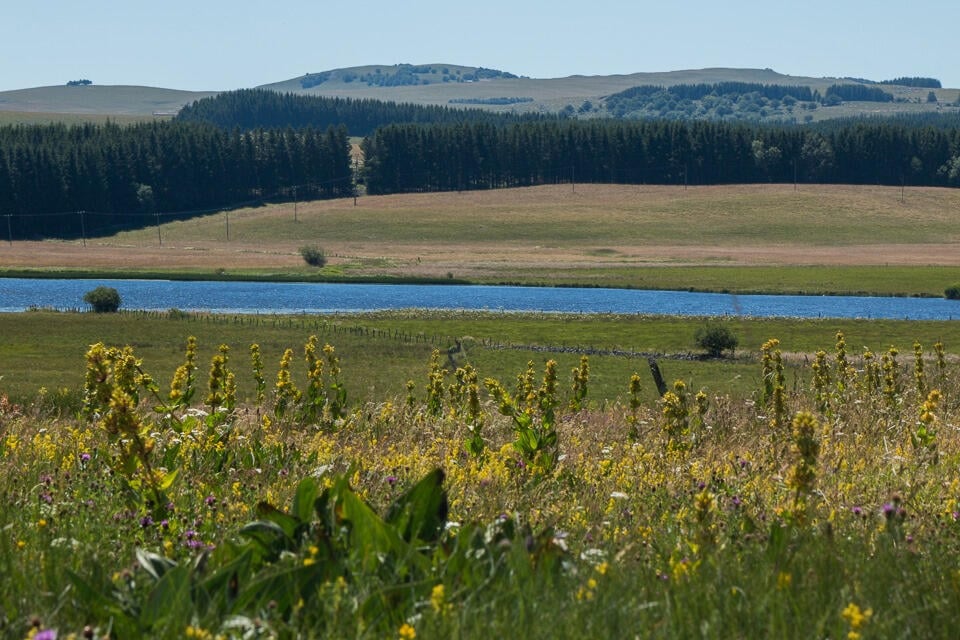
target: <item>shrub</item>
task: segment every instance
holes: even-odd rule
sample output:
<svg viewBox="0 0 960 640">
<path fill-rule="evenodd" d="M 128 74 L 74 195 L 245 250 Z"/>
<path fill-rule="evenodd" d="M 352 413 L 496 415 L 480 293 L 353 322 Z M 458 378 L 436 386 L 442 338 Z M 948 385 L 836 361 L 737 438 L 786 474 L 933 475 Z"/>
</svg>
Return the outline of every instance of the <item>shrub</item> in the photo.
<svg viewBox="0 0 960 640">
<path fill-rule="evenodd" d="M 321 248 L 314 245 L 300 247 L 300 253 L 306 263 L 309 265 L 317 267 L 322 267 L 326 265 L 327 260 L 323 250 Z"/>
<path fill-rule="evenodd" d="M 944 295 L 946 299 L 953 300 L 960 300 L 960 284 L 955 284 L 945 289 Z"/>
<path fill-rule="evenodd" d="M 93 311 L 99 313 L 108 313 L 117 312 L 121 304 L 121 297 L 119 293 L 115 288 L 103 286 L 98 287 L 86 293 L 83 298 L 84 302 L 91 305 Z"/>
<path fill-rule="evenodd" d="M 696 345 L 705 350 L 710 357 L 721 357 L 725 350 L 734 351 L 738 344 L 738 340 L 730 328 L 723 324 L 715 323 L 709 323 L 697 329 L 694 336 Z"/>
</svg>

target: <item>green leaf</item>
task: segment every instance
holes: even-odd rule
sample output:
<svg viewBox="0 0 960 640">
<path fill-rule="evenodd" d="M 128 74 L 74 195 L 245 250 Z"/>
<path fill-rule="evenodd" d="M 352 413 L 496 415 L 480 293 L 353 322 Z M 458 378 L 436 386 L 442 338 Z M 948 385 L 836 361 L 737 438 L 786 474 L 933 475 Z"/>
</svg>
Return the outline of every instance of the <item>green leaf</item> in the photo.
<svg viewBox="0 0 960 640">
<path fill-rule="evenodd" d="M 165 491 L 170 488 L 176 479 L 179 469 L 174 469 L 174 470 L 165 474 L 159 486 L 159 491 Z"/>
<path fill-rule="evenodd" d="M 396 528 L 387 525 L 372 509 L 350 490 L 343 490 L 337 497 L 336 509 L 342 524 L 348 523 L 350 527 L 349 541 L 351 553 L 360 560 L 365 571 L 374 572 L 379 568 L 386 557 L 405 558 L 411 555 L 409 546 L 403 539 Z"/>
<path fill-rule="evenodd" d="M 410 542 L 417 540 L 433 543 L 438 540 L 446 524 L 448 511 L 448 502 L 446 493 L 443 489 L 444 472 L 438 468 L 429 473 L 413 487 L 398 498 L 389 508 L 386 517 L 386 522 L 395 526 L 405 541 Z"/>
<path fill-rule="evenodd" d="M 175 566 L 165 573 L 152 590 L 143 606 L 140 618 L 141 624 L 148 628 L 152 628 L 167 619 L 177 616 L 188 617 L 193 608 L 190 601 L 191 574 L 189 568 L 184 566 Z M 183 626 L 175 625 L 182 629 Z"/>
<path fill-rule="evenodd" d="M 271 557 L 276 557 L 282 550 L 293 549 L 293 540 L 286 533 L 282 527 L 274 522 L 266 520 L 250 522 L 240 529 L 240 534 L 254 541 Z"/>
<path fill-rule="evenodd" d="M 301 523 L 300 519 L 284 512 L 265 502 L 259 502 L 256 507 L 257 515 L 263 520 L 272 522 L 280 527 L 291 540 L 295 540 L 298 529 Z"/>
<path fill-rule="evenodd" d="M 141 567 L 151 575 L 156 580 L 160 580 L 167 571 L 177 566 L 175 562 L 165 557 L 145 550 L 141 548 L 136 548 L 136 558 Z"/>
<path fill-rule="evenodd" d="M 319 492 L 319 486 L 316 480 L 311 477 L 305 477 L 298 485 L 293 499 L 291 511 L 292 515 L 302 523 L 307 523 L 311 520 L 313 513 L 315 501 Z"/>
</svg>

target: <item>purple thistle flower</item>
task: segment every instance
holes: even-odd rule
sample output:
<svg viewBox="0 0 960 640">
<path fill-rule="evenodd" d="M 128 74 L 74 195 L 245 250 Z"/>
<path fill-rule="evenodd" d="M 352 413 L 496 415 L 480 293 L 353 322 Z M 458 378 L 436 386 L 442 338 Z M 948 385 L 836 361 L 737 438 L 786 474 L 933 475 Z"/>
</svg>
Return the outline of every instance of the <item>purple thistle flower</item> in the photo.
<svg viewBox="0 0 960 640">
<path fill-rule="evenodd" d="M 46 629 L 38 632 L 33 636 L 34 640 L 57 640 L 57 631 L 54 629 Z"/>
<path fill-rule="evenodd" d="M 851 510 L 852 513 L 857 516 L 861 516 L 863 512 L 862 508 L 859 506 L 853 506 Z"/>
<path fill-rule="evenodd" d="M 91 460 L 91 456 L 89 453 L 85 452 L 80 455 L 80 461 L 84 463 L 88 462 Z"/>
</svg>

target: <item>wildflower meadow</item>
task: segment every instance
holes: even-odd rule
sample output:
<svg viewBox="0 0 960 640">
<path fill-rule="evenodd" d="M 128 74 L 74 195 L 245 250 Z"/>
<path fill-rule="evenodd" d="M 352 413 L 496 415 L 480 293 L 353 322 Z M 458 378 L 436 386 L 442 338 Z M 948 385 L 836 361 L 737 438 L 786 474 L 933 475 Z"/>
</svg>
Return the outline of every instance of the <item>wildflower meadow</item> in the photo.
<svg viewBox="0 0 960 640">
<path fill-rule="evenodd" d="M 530 364 L 510 379 L 491 378 L 467 363 L 447 371 L 438 351 L 398 397 L 355 399 L 346 385 L 337 349 L 311 336 L 285 350 L 279 362 L 266 362 L 258 345 L 221 345 L 208 362 L 199 362 L 197 340 L 186 338 L 182 362 L 169 380 L 158 380 L 131 346 L 94 344 L 87 351 L 82 411 L 55 417 L 0 396 L 0 636 L 8 638 L 468 638 L 507 634 L 513 637 L 784 637 L 789 638 L 952 637 L 960 598 L 960 454 L 958 370 L 939 342 L 852 352 L 840 332 L 808 358 L 802 379 L 785 375 L 786 346 L 773 337 L 760 346 L 753 390 L 735 395 L 710 393 L 677 379 L 655 404 L 645 400 L 651 382 L 639 372 L 623 381 L 620 402 L 592 402 L 589 358 L 564 371 L 552 360 Z M 238 402 L 239 379 L 255 392 Z"/>
</svg>

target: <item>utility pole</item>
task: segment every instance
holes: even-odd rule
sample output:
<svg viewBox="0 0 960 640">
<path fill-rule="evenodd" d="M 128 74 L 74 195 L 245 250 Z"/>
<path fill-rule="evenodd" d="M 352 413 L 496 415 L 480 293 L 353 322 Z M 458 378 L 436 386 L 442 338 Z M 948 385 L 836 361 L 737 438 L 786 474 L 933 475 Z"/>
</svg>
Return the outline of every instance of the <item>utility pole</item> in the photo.
<svg viewBox="0 0 960 640">
<path fill-rule="evenodd" d="M 11 219 L 11 214 L 6 214 L 8 233 L 8 242 L 12 247 L 12 242 Z"/>
<path fill-rule="evenodd" d="M 160 225 L 159 212 L 155 212 L 155 216 L 158 238 L 158 242 L 159 246 L 162 246 L 162 241 Z"/>
<path fill-rule="evenodd" d="M 85 222 L 84 217 L 85 211 L 82 210 L 78 212 L 80 216 L 81 226 L 82 241 L 82 245 L 85 249 L 86 246 L 85 235 Z"/>
<path fill-rule="evenodd" d="M 229 210 L 225 210 L 226 226 L 226 240 L 228 241 L 230 240 L 229 219 Z"/>
<path fill-rule="evenodd" d="M 298 208 L 297 191 L 297 187 L 293 185 L 294 207 L 294 218 L 295 224 L 298 220 Z"/>
</svg>

